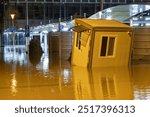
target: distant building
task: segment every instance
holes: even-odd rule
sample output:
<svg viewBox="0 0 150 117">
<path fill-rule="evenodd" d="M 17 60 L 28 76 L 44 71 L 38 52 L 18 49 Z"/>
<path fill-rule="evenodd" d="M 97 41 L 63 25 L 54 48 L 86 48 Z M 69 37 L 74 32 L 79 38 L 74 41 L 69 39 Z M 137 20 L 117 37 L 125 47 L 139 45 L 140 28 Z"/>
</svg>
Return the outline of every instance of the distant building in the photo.
<svg viewBox="0 0 150 117">
<path fill-rule="evenodd" d="M 75 17 L 77 13 L 78 15 L 78 17 L 88 17 L 97 12 L 103 9 L 114 6 L 119 5 L 134 3 L 145 3 L 149 0 L 103 0 L 103 4 L 100 3 L 102 3 L 101 0 L 9 0 L 9 4 L 5 5 L 5 9 L 3 10 L 7 11 L 9 7 L 12 7 L 19 11 L 19 15 L 16 19 L 16 25 L 19 27 L 23 26 L 21 24 L 27 23 L 25 22 L 26 16 L 26 4 L 28 1 L 28 7 L 29 11 L 28 13 L 29 23 L 30 25 L 34 25 L 45 24 L 51 22 L 57 22 L 60 17 L 62 21 L 63 20 L 70 20 Z M 9 18 L 6 18 L 5 21 L 6 28 L 10 23 Z"/>
</svg>

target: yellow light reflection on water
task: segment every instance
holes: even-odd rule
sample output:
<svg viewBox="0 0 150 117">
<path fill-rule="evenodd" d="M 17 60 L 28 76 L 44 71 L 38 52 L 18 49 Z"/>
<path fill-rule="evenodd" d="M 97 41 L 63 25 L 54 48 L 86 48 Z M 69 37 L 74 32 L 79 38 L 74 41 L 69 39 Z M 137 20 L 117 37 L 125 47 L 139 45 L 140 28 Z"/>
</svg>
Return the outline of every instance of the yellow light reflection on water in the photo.
<svg viewBox="0 0 150 117">
<path fill-rule="evenodd" d="M 15 96 L 17 93 L 17 81 L 15 77 L 16 77 L 15 73 L 12 74 L 11 85 L 11 92 L 12 96 Z"/>
<path fill-rule="evenodd" d="M 148 64 L 144 64 L 146 65 L 136 65 L 132 67 L 133 82 L 134 84 L 134 98 L 136 99 L 145 100 L 150 99 L 150 65 Z"/>
<path fill-rule="evenodd" d="M 59 56 L 52 54 L 52 62 L 49 62 L 49 56 L 42 55 L 40 59 L 35 59 L 29 60 L 31 59 L 27 54 L 23 53 L 15 53 L 16 57 L 10 56 L 11 51 L 8 50 L 7 54 L 7 50 L 4 56 L 0 58 L 0 99 L 47 99 L 54 100 L 52 99 L 59 100 L 90 100 L 112 100 L 120 99 L 124 100 L 133 99 L 143 99 L 145 100 L 150 99 L 150 78 L 149 80 L 150 72 L 150 65 L 133 65 L 130 69 L 126 67 L 104 68 L 97 68 L 89 69 L 81 67 L 71 66 L 67 60 L 63 60 L 60 62 Z M 21 60 L 20 58 L 16 56 L 21 56 Z"/>
</svg>

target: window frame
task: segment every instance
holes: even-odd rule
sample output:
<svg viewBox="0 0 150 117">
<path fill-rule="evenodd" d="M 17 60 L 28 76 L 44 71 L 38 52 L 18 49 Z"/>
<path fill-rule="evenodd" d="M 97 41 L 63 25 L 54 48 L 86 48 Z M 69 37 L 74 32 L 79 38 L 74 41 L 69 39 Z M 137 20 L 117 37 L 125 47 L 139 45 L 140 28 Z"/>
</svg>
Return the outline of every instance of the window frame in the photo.
<svg viewBox="0 0 150 117">
<path fill-rule="evenodd" d="M 113 35 L 109 35 L 105 36 L 107 35 L 102 35 L 101 38 L 101 43 L 98 45 L 100 45 L 99 52 L 98 56 L 101 57 L 105 57 L 103 58 L 110 57 L 115 57 L 116 48 L 117 36 Z M 102 47 L 103 41 L 103 37 L 107 37 L 107 43 L 104 45 L 106 45 L 105 49 L 106 47 L 105 51 L 105 55 L 104 52 L 102 56 Z M 113 52 L 108 51 L 111 49 L 108 47 L 112 46 L 111 47 L 113 46 L 114 47 L 110 50 L 113 50 Z M 112 43 L 114 44 L 112 45 L 111 45 L 110 41 L 111 43 L 110 39 L 113 39 Z M 110 54 L 108 53 L 112 53 L 112 55 Z"/>
</svg>

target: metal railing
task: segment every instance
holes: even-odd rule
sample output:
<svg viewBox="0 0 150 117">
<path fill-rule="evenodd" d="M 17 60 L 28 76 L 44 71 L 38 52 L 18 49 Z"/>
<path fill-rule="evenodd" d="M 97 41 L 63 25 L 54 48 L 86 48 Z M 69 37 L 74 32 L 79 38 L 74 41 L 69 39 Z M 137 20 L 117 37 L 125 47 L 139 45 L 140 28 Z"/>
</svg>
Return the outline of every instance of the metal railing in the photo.
<svg viewBox="0 0 150 117">
<path fill-rule="evenodd" d="M 25 2 L 32 3 L 99 3 L 102 1 L 100 0 L 9 0 L 10 3 L 27 3 Z M 127 3 L 128 0 L 103 0 L 103 3 Z M 139 0 L 139 2 L 142 2 L 144 0 Z M 134 2 L 136 1 L 134 0 L 130 1 L 132 0 L 129 1 Z"/>
</svg>

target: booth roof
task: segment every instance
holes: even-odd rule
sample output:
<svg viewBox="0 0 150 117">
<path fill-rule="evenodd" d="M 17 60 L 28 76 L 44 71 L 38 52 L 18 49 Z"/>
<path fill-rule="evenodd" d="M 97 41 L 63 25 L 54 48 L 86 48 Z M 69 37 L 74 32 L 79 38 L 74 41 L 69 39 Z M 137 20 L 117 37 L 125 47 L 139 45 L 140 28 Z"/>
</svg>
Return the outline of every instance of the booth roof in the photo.
<svg viewBox="0 0 150 117">
<path fill-rule="evenodd" d="M 97 19 L 76 19 L 76 23 L 83 25 L 87 25 L 92 28 L 97 27 L 112 27 L 116 28 L 114 27 L 119 28 L 119 27 L 122 28 L 131 28 L 131 27 L 127 25 L 115 20 L 111 20 Z"/>
</svg>

